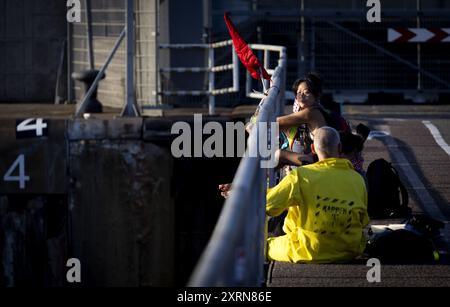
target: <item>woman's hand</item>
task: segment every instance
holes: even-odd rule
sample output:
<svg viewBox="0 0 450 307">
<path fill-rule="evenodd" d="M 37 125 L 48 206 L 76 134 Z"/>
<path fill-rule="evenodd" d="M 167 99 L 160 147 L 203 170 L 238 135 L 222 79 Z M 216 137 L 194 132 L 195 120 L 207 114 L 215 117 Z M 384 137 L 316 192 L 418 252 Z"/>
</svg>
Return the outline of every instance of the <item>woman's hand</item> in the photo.
<svg viewBox="0 0 450 307">
<path fill-rule="evenodd" d="M 218 187 L 221 192 L 221 195 L 226 199 L 228 198 L 231 192 L 231 188 L 232 188 L 230 183 L 226 184 L 220 184 Z"/>
</svg>

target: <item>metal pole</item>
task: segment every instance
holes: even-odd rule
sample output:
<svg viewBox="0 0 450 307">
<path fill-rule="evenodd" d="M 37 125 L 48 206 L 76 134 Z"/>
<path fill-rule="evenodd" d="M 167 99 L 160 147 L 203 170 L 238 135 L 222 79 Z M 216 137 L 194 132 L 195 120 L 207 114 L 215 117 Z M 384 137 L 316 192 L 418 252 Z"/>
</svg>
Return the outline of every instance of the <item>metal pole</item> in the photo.
<svg viewBox="0 0 450 307">
<path fill-rule="evenodd" d="M 160 3 L 159 1 L 155 1 L 155 12 L 154 16 L 155 20 L 155 71 L 155 92 L 154 90 L 155 98 L 155 103 L 158 107 L 161 103 L 161 99 L 159 93 L 161 92 L 160 81 L 160 75 L 159 71 L 160 65 L 160 50 L 159 46 L 160 40 L 160 27 L 159 23 L 160 19 L 159 20 L 160 8 Z"/>
<path fill-rule="evenodd" d="M 87 30 L 88 46 L 89 63 L 89 67 L 92 71 L 95 67 L 94 57 L 93 46 L 92 30 L 91 17 L 91 1 L 89 0 L 85 0 L 85 6 L 86 26 Z"/>
<path fill-rule="evenodd" d="M 233 69 L 233 91 L 239 92 L 239 63 L 236 51 L 234 50 L 233 45 L 231 46 Z"/>
<path fill-rule="evenodd" d="M 419 69 L 417 73 L 417 90 L 420 91 L 422 90 L 421 77 L 421 70 L 420 72 L 421 66 L 421 44 L 419 43 L 417 43 L 417 65 Z M 417 15 L 416 18 L 416 22 L 417 28 L 420 28 L 421 24 L 420 18 L 420 14 L 419 13 L 421 9 L 421 2 L 422 1 L 418 0 L 416 2 Z"/>
<path fill-rule="evenodd" d="M 211 0 L 203 0 L 203 43 L 208 44 L 206 43 L 211 43 L 211 33 L 212 23 L 211 4 Z"/>
<path fill-rule="evenodd" d="M 215 97 L 213 93 L 215 85 L 215 75 L 212 69 L 214 66 L 214 49 L 211 44 L 212 13 L 211 15 L 211 0 L 203 0 L 202 6 L 203 12 L 203 44 L 209 44 L 206 54 L 209 71 L 206 76 L 208 81 L 208 100 L 209 108 L 208 112 L 210 116 L 215 114 Z"/>
<path fill-rule="evenodd" d="M 60 80 L 63 72 L 64 58 L 66 50 L 66 40 L 65 38 L 62 42 L 62 46 L 61 50 L 60 59 L 58 67 L 57 75 L 56 80 L 55 92 L 54 103 L 56 104 L 60 104 L 62 100 L 60 96 L 59 97 L 60 85 Z"/>
<path fill-rule="evenodd" d="M 300 60 L 300 63 L 297 70 L 298 74 L 299 77 L 304 75 L 305 73 L 305 58 L 304 53 L 305 33 L 305 17 L 302 15 L 300 18 L 300 33 L 297 52 L 297 56 Z M 300 11 L 303 12 L 304 10 L 304 0 L 301 0 L 301 2 Z"/>
<path fill-rule="evenodd" d="M 126 0 L 126 23 L 127 51 L 126 74 L 126 103 L 122 111 L 121 116 L 139 116 L 140 113 L 136 105 L 135 93 L 134 86 L 134 57 L 135 53 L 134 46 L 135 48 L 134 29 L 134 0 Z"/>
<path fill-rule="evenodd" d="M 252 84 L 252 78 L 250 74 L 246 71 L 246 95 L 247 95 L 252 92 L 252 88 L 251 90 Z"/>
<path fill-rule="evenodd" d="M 215 75 L 212 69 L 214 65 L 214 49 L 211 45 L 208 50 L 209 57 L 208 58 L 208 66 L 209 70 L 208 77 L 209 75 L 208 82 L 209 103 L 209 115 L 214 115 L 215 113 L 215 95 L 214 97 L 213 92 L 215 85 Z"/>
<path fill-rule="evenodd" d="M 71 24 L 70 22 L 67 22 L 67 73 L 67 103 L 71 103 L 72 101 L 72 84 L 71 71 L 72 73 L 71 64 L 71 49 L 72 45 L 71 36 L 72 31 Z"/>
<path fill-rule="evenodd" d="M 268 50 L 264 50 L 264 68 L 266 69 L 270 69 L 270 51 Z M 266 90 L 269 86 L 270 88 L 270 81 L 264 79 L 263 84 L 265 81 L 265 85 L 264 90 Z"/>
<path fill-rule="evenodd" d="M 265 80 L 263 77 L 263 72 L 261 68 L 259 70 L 261 82 L 262 82 L 263 89 L 263 93 L 266 93 L 267 89 L 266 85 Z"/>
<path fill-rule="evenodd" d="M 315 20 L 313 17 L 311 20 L 311 55 L 310 70 L 313 71 L 315 70 L 315 47 L 316 49 L 315 42 L 315 30 L 316 32 L 315 25 Z"/>
<path fill-rule="evenodd" d="M 111 52 L 100 71 L 97 75 L 94 81 L 76 111 L 75 116 L 79 116 L 84 110 L 84 107 L 86 102 L 90 97 L 95 90 L 100 80 L 107 68 L 119 46 L 126 34 L 126 29 L 124 28 L 116 41 L 114 46 Z"/>
</svg>

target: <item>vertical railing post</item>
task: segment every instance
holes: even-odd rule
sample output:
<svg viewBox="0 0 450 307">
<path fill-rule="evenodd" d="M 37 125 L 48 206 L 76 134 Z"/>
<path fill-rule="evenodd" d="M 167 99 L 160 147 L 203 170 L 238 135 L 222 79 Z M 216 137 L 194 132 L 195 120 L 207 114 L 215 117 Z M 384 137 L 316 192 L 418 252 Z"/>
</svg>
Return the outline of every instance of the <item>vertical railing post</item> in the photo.
<svg viewBox="0 0 450 307">
<path fill-rule="evenodd" d="M 85 0 L 85 14 L 86 18 L 87 36 L 87 42 L 89 61 L 89 69 L 91 70 L 95 69 L 94 55 L 93 46 L 92 27 L 91 16 L 91 1 L 89 0 Z"/>
<path fill-rule="evenodd" d="M 134 50 L 135 48 L 134 29 L 135 25 L 134 18 L 134 0 L 126 0 L 126 36 L 127 42 L 126 49 L 127 47 L 126 70 L 126 103 L 121 115 L 124 116 L 139 116 L 139 111 L 136 105 L 136 100 L 134 86 L 134 58 L 135 54 Z"/>
<path fill-rule="evenodd" d="M 315 58 L 316 54 L 315 49 L 316 48 L 315 43 L 315 34 L 316 30 L 315 25 L 315 20 L 313 17 L 311 20 L 311 58 L 310 67 L 310 71 L 314 71 L 315 69 Z"/>
<path fill-rule="evenodd" d="M 237 54 L 232 45 L 231 47 L 232 51 L 232 55 L 233 71 L 233 90 L 237 92 L 239 91 L 239 63 Z"/>
<path fill-rule="evenodd" d="M 246 71 L 246 94 L 250 93 L 252 89 L 251 90 L 252 84 L 252 78 L 248 71 Z"/>
<path fill-rule="evenodd" d="M 160 49 L 159 45 L 160 41 L 160 27 L 159 23 L 160 17 L 159 18 L 160 6 L 160 2 L 155 0 L 155 4 L 154 8 L 156 13 L 154 16 L 155 16 L 155 64 L 155 87 L 154 94 L 156 105 L 159 106 L 162 104 L 162 99 L 160 95 L 162 89 L 161 86 L 160 82 L 161 78 L 160 73 Z"/>
<path fill-rule="evenodd" d="M 208 76 L 208 85 L 209 105 L 209 115 L 214 115 L 215 113 L 215 97 L 213 93 L 215 85 L 215 76 L 213 71 L 214 63 L 214 49 L 212 45 L 211 44 L 208 50 L 208 65 L 209 71 Z"/>
<path fill-rule="evenodd" d="M 421 69 L 421 44 L 419 43 L 417 43 L 417 48 L 416 46 L 417 52 L 417 67 L 419 68 L 417 72 L 417 90 L 420 92 L 422 90 Z M 420 0 L 416 0 L 416 8 L 417 12 L 416 21 L 416 27 L 419 28 L 421 27 L 420 11 L 421 9 L 421 2 Z"/>
<path fill-rule="evenodd" d="M 270 67 L 270 51 L 268 50 L 264 50 L 264 67 L 265 69 L 269 69 Z M 264 81 L 266 85 L 266 88 L 268 88 L 270 87 L 270 83 L 269 80 L 267 80 L 263 79 L 263 83 Z"/>
<path fill-rule="evenodd" d="M 72 70 L 72 58 L 71 54 L 72 50 L 72 24 L 69 22 L 67 22 L 67 28 L 66 26 L 67 32 L 67 51 L 66 49 L 67 55 L 67 63 L 66 61 L 67 69 L 67 101 L 68 103 L 72 103 L 73 98 L 72 97 L 72 76 L 71 78 Z"/>
<path fill-rule="evenodd" d="M 299 63 L 297 67 L 297 72 L 298 76 L 302 76 L 305 75 L 305 68 L 306 70 L 305 63 L 305 18 L 303 14 L 305 8 L 304 4 L 305 0 L 300 0 L 300 10 L 301 14 L 300 21 L 300 32 L 297 39 L 298 46 L 297 53 L 297 58 L 299 59 Z"/>
</svg>

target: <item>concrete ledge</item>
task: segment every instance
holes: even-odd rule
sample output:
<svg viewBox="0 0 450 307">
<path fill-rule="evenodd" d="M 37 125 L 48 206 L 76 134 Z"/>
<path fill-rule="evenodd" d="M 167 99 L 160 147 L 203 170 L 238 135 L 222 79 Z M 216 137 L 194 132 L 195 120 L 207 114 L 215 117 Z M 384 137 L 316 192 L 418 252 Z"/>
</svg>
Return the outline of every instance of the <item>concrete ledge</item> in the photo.
<svg viewBox="0 0 450 307">
<path fill-rule="evenodd" d="M 450 287 L 450 265 L 437 264 L 433 265 L 381 265 L 380 273 L 381 281 L 370 283 L 367 279 L 367 273 L 371 268 L 362 263 L 360 264 L 295 264 L 280 262 L 275 262 L 267 283 L 268 287 L 375 287 Z"/>
<path fill-rule="evenodd" d="M 146 141 L 166 141 L 172 138 L 171 133 L 171 128 L 175 120 L 171 119 L 163 118 L 146 118 L 143 123 L 143 139 Z"/>
<path fill-rule="evenodd" d="M 100 139 L 140 139 L 142 135 L 142 130 L 143 118 L 126 118 L 104 119 L 73 119 L 68 121 L 68 137 L 69 141 L 79 140 Z"/>
</svg>

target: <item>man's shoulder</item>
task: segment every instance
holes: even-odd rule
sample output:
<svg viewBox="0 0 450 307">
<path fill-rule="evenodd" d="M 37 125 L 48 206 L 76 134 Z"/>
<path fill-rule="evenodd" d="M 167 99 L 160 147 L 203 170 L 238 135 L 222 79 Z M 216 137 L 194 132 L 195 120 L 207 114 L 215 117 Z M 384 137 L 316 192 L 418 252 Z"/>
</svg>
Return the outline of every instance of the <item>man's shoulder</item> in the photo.
<svg viewBox="0 0 450 307">
<path fill-rule="evenodd" d="M 337 171 L 339 172 L 341 176 L 352 178 L 352 177 L 357 178 L 355 179 L 364 183 L 363 177 L 355 170 L 351 164 L 351 162 L 345 159 L 338 158 L 334 160 L 338 163 L 332 165 L 324 163 L 318 162 L 298 167 L 296 170 L 299 173 L 312 173 L 317 172 L 324 173 L 322 172 L 329 173 L 327 172 L 333 173 Z"/>
</svg>

